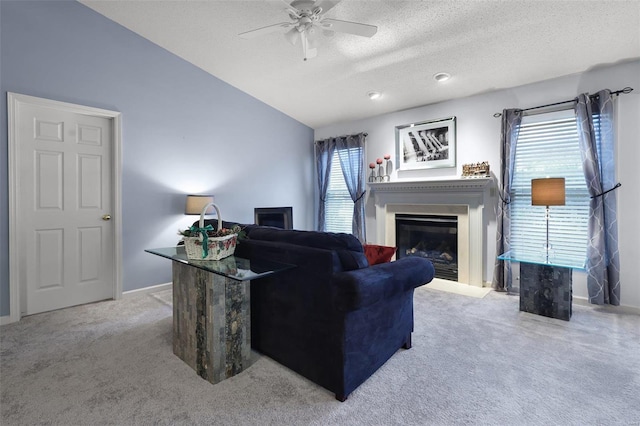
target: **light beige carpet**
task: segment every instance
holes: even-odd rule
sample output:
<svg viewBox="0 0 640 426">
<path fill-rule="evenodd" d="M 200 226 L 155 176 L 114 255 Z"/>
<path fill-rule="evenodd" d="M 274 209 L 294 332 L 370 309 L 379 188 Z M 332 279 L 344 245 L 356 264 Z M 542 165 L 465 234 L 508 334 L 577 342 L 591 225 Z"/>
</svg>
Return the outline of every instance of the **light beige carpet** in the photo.
<svg viewBox="0 0 640 426">
<path fill-rule="evenodd" d="M 415 291 L 415 326 L 412 349 L 399 351 L 341 404 L 331 393 L 264 356 L 239 375 L 212 386 L 172 353 L 172 310 L 168 291 L 162 290 L 155 294 L 140 294 L 117 301 L 109 301 L 26 317 L 21 322 L 0 327 L 0 422 L 1 426 L 26 425 L 261 425 L 350 426 L 361 425 L 638 425 L 640 420 L 640 316 L 613 313 L 574 304 L 574 315 L 569 322 L 518 312 L 518 297 L 492 291 L 482 299 L 422 287 Z"/>
</svg>

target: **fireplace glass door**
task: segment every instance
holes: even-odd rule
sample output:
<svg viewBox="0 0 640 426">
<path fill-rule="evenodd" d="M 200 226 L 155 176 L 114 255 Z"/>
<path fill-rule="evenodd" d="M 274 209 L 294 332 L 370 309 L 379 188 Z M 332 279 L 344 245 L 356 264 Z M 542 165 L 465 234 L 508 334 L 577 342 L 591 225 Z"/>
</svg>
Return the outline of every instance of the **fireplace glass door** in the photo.
<svg viewBox="0 0 640 426">
<path fill-rule="evenodd" d="M 396 226 L 396 242 L 397 252 L 396 259 L 411 256 L 418 256 L 428 258 L 433 264 L 435 268 L 435 277 L 453 281 L 458 281 L 458 229 L 456 216 L 413 215 L 401 214 L 396 214 L 395 218 Z"/>
</svg>

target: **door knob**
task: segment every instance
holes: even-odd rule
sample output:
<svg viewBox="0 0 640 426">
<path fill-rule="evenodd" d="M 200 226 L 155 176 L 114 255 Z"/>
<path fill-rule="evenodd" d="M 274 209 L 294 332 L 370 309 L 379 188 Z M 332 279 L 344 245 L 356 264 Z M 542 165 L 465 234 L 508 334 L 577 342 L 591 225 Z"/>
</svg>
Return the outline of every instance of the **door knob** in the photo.
<svg viewBox="0 0 640 426">
<path fill-rule="evenodd" d="M 112 217 L 108 214 L 106 214 L 102 216 L 102 220 L 107 221 L 109 221 L 111 218 Z"/>
</svg>

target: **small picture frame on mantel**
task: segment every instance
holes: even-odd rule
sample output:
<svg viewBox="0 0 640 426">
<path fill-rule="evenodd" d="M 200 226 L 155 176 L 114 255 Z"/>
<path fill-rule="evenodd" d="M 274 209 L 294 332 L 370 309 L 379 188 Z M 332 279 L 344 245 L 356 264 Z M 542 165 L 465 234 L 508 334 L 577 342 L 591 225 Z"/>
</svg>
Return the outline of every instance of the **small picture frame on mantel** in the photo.
<svg viewBox="0 0 640 426">
<path fill-rule="evenodd" d="M 395 130 L 396 140 L 396 159 L 399 170 L 409 170 L 456 167 L 456 116 L 441 119 L 426 121 L 397 126 Z"/>
</svg>

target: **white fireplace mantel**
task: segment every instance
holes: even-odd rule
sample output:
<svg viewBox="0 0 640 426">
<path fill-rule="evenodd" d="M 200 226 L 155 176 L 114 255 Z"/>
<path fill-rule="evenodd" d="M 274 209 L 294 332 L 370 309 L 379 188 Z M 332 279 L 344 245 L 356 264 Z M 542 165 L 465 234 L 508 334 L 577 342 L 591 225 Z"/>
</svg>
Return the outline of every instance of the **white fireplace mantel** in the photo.
<svg viewBox="0 0 640 426">
<path fill-rule="evenodd" d="M 446 179 L 415 181 L 399 181 L 368 184 L 374 195 L 376 210 L 376 229 L 379 242 L 386 245 L 395 245 L 395 215 L 403 213 L 449 215 L 458 217 L 459 282 L 480 287 L 484 286 L 484 247 L 485 239 L 484 208 L 486 191 L 493 179 L 489 178 L 457 178 L 455 179 Z"/>
<path fill-rule="evenodd" d="M 424 180 L 418 181 L 398 181 L 392 182 L 370 183 L 368 185 L 376 194 L 390 192 L 422 192 L 426 191 L 431 192 L 449 191 L 464 192 L 484 192 L 485 188 L 494 179 L 490 178 L 457 178 L 453 179 Z"/>
</svg>

